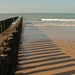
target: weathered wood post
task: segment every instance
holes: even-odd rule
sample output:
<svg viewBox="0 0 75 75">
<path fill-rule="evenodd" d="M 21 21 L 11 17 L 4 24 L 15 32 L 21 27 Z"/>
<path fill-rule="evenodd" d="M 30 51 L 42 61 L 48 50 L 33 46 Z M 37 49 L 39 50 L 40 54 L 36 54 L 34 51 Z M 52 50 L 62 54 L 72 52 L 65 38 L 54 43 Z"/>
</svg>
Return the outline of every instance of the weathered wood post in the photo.
<svg viewBox="0 0 75 75">
<path fill-rule="evenodd" d="M 0 41 L 0 75 L 14 75 L 15 74 L 16 66 L 18 62 L 18 52 L 20 37 L 22 25 L 22 18 L 19 18 L 11 24 L 7 29 L 0 34 L 0 36 L 2 39 Z"/>
</svg>

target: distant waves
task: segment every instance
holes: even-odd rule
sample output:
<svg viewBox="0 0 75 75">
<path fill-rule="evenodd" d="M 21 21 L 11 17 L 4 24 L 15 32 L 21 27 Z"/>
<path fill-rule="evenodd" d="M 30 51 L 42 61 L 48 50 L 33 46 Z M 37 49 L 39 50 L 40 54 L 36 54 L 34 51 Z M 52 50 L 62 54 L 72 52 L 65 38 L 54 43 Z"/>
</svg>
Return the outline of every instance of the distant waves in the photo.
<svg viewBox="0 0 75 75">
<path fill-rule="evenodd" d="M 41 21 L 75 21 L 75 19 L 49 19 L 41 18 Z"/>
<path fill-rule="evenodd" d="M 43 21 L 39 22 L 34 22 L 33 25 L 36 26 L 75 26 L 75 21 Z"/>
<path fill-rule="evenodd" d="M 45 18 L 35 18 L 37 19 L 33 18 L 35 19 L 29 19 L 25 20 L 27 19 L 24 20 L 27 25 L 33 24 L 31 25 L 35 26 L 75 26 L 75 19 L 53 19 L 47 18 L 49 19 Z"/>
</svg>

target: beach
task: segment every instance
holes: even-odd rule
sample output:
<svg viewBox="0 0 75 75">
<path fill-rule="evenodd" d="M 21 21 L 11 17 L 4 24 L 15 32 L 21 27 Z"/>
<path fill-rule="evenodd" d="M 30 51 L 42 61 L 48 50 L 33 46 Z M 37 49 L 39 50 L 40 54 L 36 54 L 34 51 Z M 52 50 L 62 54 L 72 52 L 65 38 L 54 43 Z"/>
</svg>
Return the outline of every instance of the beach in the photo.
<svg viewBox="0 0 75 75">
<path fill-rule="evenodd" d="M 22 40 L 19 48 L 18 59 L 18 64 L 17 68 L 16 75 L 26 75 L 24 74 L 29 75 L 71 75 L 75 74 L 75 53 L 74 48 L 75 50 L 74 45 L 75 47 L 74 34 L 75 30 L 74 29 L 75 27 L 61 26 L 34 26 L 34 24 L 24 24 L 23 27 L 21 40 Z"/>
<path fill-rule="evenodd" d="M 57 27 L 46 26 L 40 27 L 42 26 L 38 26 L 38 30 L 39 29 L 46 35 L 51 39 L 52 39 L 52 40 L 63 52 L 72 57 L 75 58 L 75 27 L 73 26 L 74 27 L 69 26 L 71 27 L 67 26 L 61 26 L 63 27 L 58 26 L 60 27 L 55 26 Z"/>
<path fill-rule="evenodd" d="M 75 75 L 75 17 L 73 17 L 75 14 L 60 14 L 59 16 L 59 13 L 53 14 L 49 13 L 51 14 L 42 14 L 38 13 L 40 14 L 21 14 L 19 15 L 23 15 L 24 19 L 23 18 L 23 23 L 21 37 L 18 53 L 18 62 L 17 69 L 15 73 L 15 75 Z M 44 20 L 41 20 L 42 19 Z"/>
</svg>

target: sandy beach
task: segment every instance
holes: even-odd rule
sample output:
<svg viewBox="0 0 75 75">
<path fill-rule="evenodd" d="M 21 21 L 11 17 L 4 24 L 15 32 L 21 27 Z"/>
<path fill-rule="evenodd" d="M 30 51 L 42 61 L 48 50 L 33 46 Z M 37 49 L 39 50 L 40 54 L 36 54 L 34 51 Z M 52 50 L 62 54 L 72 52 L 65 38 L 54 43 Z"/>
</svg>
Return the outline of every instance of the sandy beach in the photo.
<svg viewBox="0 0 75 75">
<path fill-rule="evenodd" d="M 75 75 L 75 0 L 1 0 L 0 3 L 0 31 L 1 35 L 0 39 L 4 39 L 2 40 L 0 40 L 1 44 L 0 45 L 0 75 Z"/>
<path fill-rule="evenodd" d="M 34 26 L 31 24 L 27 24 L 27 27 L 26 25 L 24 26 L 23 24 L 23 29 L 22 36 L 21 41 L 22 39 L 22 43 L 19 48 L 18 59 L 18 64 L 17 68 L 16 75 L 75 75 L 75 49 L 74 51 L 75 44 L 75 40 L 74 42 L 75 37 L 74 35 L 75 31 L 74 29 L 75 27 L 58 27 L 44 26 L 40 27 L 42 26 Z"/>
<path fill-rule="evenodd" d="M 73 26 L 74 27 L 70 26 L 60 26 L 62 27 L 58 26 L 54 27 L 55 26 L 51 27 L 52 26 L 48 27 L 50 26 L 44 26 L 40 27 L 42 26 L 37 26 L 38 28 L 39 29 L 46 35 L 51 39 L 52 39 L 53 42 L 64 52 L 68 55 L 74 58 L 75 58 L 75 27 Z"/>
</svg>

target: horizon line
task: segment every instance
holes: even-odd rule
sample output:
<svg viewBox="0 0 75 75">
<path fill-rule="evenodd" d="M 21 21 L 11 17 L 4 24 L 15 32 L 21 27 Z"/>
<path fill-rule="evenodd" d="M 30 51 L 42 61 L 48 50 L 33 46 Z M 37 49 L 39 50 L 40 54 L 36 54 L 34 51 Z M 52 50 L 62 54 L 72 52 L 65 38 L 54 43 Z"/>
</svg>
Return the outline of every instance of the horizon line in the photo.
<svg viewBox="0 0 75 75">
<path fill-rule="evenodd" d="M 15 13 L 9 12 L 11 13 L 5 12 L 7 13 L 0 13 L 1 14 L 21 14 L 21 13 L 24 14 L 24 12 L 18 12 L 20 13 L 17 12 L 13 12 Z M 71 12 L 55 12 L 58 13 L 73 13 Z M 39 13 L 43 13 L 43 12 L 37 12 Z M 30 12 L 33 13 L 37 13 L 35 12 Z M 56 13 L 54 12 L 50 12 L 51 13 Z M 44 14 L 45 13 L 47 12 L 44 12 Z M 28 11 L 28 13 L 29 13 L 29 12 Z M 75 13 L 75 12 L 74 11 L 74 13 Z M 49 13 L 49 12 L 48 12 L 48 13 Z"/>
</svg>

